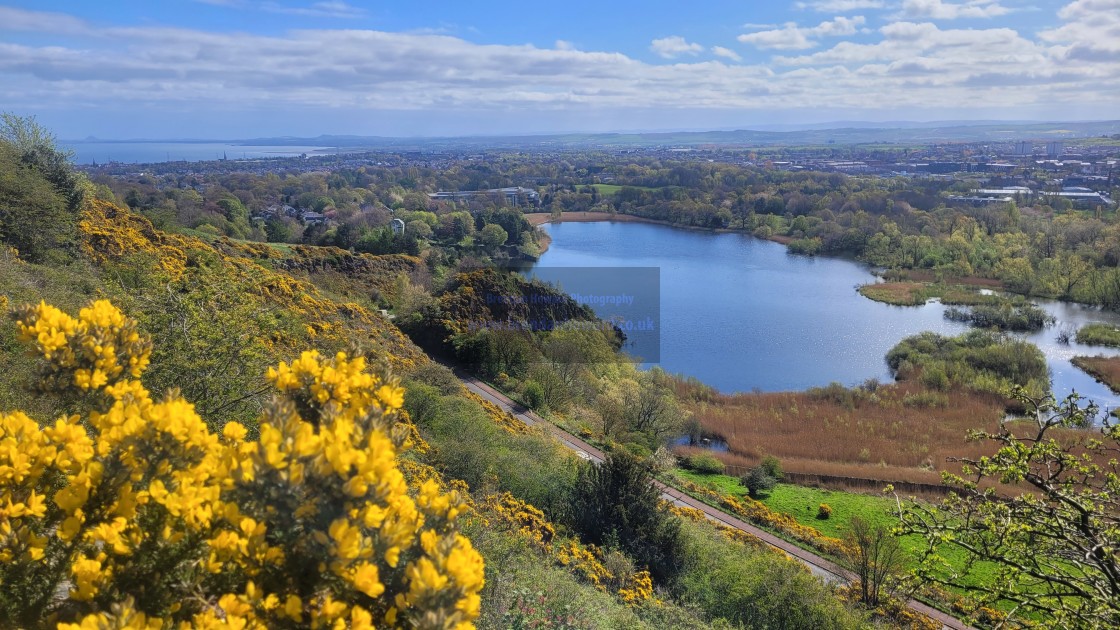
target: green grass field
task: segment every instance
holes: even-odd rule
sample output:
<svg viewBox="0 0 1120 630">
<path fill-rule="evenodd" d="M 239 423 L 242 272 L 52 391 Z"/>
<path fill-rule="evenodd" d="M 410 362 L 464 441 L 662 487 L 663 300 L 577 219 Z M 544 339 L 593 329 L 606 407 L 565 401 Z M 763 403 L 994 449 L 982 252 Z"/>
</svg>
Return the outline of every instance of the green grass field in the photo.
<svg viewBox="0 0 1120 630">
<path fill-rule="evenodd" d="M 825 535 L 843 539 L 848 532 L 851 518 L 857 516 L 870 524 L 893 528 L 899 524 L 896 499 L 892 496 L 879 496 L 778 483 L 769 494 L 758 499 L 775 511 L 792 516 L 801 524 L 815 528 Z M 737 478 L 726 475 L 706 475 L 677 468 L 674 473 L 681 478 L 722 493 L 745 498 L 748 494 Z M 900 545 L 906 556 L 906 569 L 915 568 L 923 541 L 916 536 L 900 537 Z M 995 565 L 979 563 L 973 567 L 970 582 L 981 583 L 994 579 Z M 966 564 L 966 554 L 950 549 L 943 555 L 955 569 L 963 568 Z M 833 509 L 830 519 L 817 519 L 818 506 L 823 503 Z"/>
<path fill-rule="evenodd" d="M 647 191 L 657 190 L 656 188 L 637 186 L 626 186 L 610 184 L 591 184 L 591 186 L 597 190 L 602 195 L 613 195 L 619 192 L 624 187 L 634 188 Z"/>
<path fill-rule="evenodd" d="M 772 509 L 795 518 L 799 523 L 816 528 L 824 535 L 841 538 L 846 534 L 851 517 L 857 516 L 872 524 L 890 527 L 897 525 L 898 520 L 893 513 L 897 508 L 893 497 L 867 495 L 780 483 L 766 496 L 761 497 L 760 501 Z M 748 493 L 735 477 L 724 475 L 706 475 L 678 469 L 677 474 L 682 478 L 736 497 L 745 497 Z M 816 519 L 818 506 L 823 503 L 829 505 L 833 511 L 830 519 Z"/>
</svg>

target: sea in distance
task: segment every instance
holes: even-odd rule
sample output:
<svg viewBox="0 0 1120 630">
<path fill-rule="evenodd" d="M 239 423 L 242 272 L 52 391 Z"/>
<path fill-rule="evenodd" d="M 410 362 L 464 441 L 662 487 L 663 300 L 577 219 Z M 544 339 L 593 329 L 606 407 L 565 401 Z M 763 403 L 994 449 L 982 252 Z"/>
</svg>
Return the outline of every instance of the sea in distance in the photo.
<svg viewBox="0 0 1120 630">
<path fill-rule="evenodd" d="M 230 160 L 272 157 L 296 157 L 302 154 L 313 155 L 333 152 L 333 148 L 308 146 L 253 146 L 228 143 L 168 142 L 151 142 L 59 141 L 61 147 L 74 151 L 74 162 L 79 165 L 95 163 L 102 164 L 110 162 L 133 163 L 150 163 L 174 161 L 202 161 L 226 159 Z"/>
<path fill-rule="evenodd" d="M 629 267 L 659 268 L 660 291 L 630 290 L 636 301 L 658 302 L 657 364 L 667 371 L 692 376 L 724 392 L 802 390 L 835 382 L 851 386 L 871 378 L 892 381 L 884 355 L 903 338 L 926 330 L 954 336 L 969 329 L 966 325 L 943 318 L 945 307 L 936 301 L 915 307 L 890 306 L 859 296 L 856 286 L 877 281 L 866 265 L 844 259 L 790 255 L 783 245 L 742 234 L 696 231 L 651 224 L 599 222 L 543 225 L 552 240 L 549 248 L 527 273 L 546 279 L 564 277 L 561 288 L 571 294 L 589 293 L 589 287 L 578 286 L 580 276 L 562 273 L 563 268 L 598 268 L 603 272 L 582 277 L 633 277 L 610 270 Z M 1056 318 L 1057 323 L 1038 332 L 1019 335 L 1042 349 L 1050 368 L 1053 392 L 1060 397 L 1074 390 L 1105 408 L 1120 408 L 1120 397 L 1069 362 L 1076 355 L 1117 355 L 1115 349 L 1058 343 L 1057 331 L 1099 321 L 1120 325 L 1120 315 L 1089 306 L 1036 299 L 1038 305 Z"/>
</svg>

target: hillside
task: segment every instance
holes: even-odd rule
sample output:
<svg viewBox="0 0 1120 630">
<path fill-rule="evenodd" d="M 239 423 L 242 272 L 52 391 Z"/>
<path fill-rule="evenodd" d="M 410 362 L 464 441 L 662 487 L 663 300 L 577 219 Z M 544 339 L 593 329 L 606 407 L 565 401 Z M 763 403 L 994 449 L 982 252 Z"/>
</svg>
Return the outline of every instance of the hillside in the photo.
<svg viewBox="0 0 1120 630">
<path fill-rule="evenodd" d="M 273 434 L 277 410 L 271 369 L 311 348 L 328 358 L 340 353 L 364 359 L 390 383 L 399 378 L 405 391 L 400 421 L 413 435 L 398 462 L 417 497 L 426 479 L 448 492 L 462 492 L 470 508 L 460 527 L 484 558 L 486 575 L 475 622 L 481 627 L 640 628 L 785 625 L 841 628 L 856 627 L 863 614 L 851 609 L 798 563 L 715 528 L 691 514 L 675 515 L 649 497 L 648 469 L 627 467 L 647 520 L 623 539 L 591 537 L 576 490 L 590 471 L 545 434 L 522 427 L 502 411 L 467 393 L 457 379 L 430 359 L 378 310 L 379 301 L 409 290 L 408 275 L 424 271 L 420 260 L 406 256 L 374 256 L 327 248 L 282 248 L 166 232 L 118 203 L 108 191 L 80 181 L 81 199 L 72 210 L 56 207 L 66 237 L 42 244 L 33 257 L 8 245 L 0 254 L 0 305 L 26 323 L 25 304 L 51 304 L 72 315 L 95 300 L 108 299 L 151 341 L 149 364 L 141 381 L 153 400 L 191 401 L 201 430 L 215 437 L 243 425 L 248 445 Z M 62 414 L 94 418 L 104 409 L 102 398 L 48 385 L 44 375 L 51 358 L 28 358 L 25 337 L 13 317 L 0 326 L 0 413 L 22 410 L 44 426 Z M 0 595 L 0 606 L 32 628 L 109 612 L 111 597 L 140 594 L 126 583 L 105 583 L 103 593 L 84 605 L 62 596 L 30 610 L 17 593 Z M 19 173 L 35 185 L 6 187 L 4 236 L 9 237 L 29 196 L 60 188 L 33 166 Z M 204 614 L 208 608 L 170 606 L 177 585 L 156 600 L 137 595 L 130 605 L 152 619 Z M 0 570 L 0 584 L 9 587 L 18 577 Z M 127 573 L 122 567 L 97 579 L 112 580 Z"/>
</svg>

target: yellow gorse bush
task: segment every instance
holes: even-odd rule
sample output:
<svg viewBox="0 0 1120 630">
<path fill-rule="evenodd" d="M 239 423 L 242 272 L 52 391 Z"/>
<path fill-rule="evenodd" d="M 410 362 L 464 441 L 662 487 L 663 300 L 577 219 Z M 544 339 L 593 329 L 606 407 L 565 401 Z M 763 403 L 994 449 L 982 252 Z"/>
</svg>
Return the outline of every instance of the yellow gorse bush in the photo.
<svg viewBox="0 0 1120 630">
<path fill-rule="evenodd" d="M 268 371 L 277 394 L 260 419 L 260 440 L 250 441 L 245 426 L 229 422 L 219 437 L 177 393 L 156 402 L 140 382 L 151 348 L 132 322 L 107 301 L 97 301 L 74 318 L 44 303 L 15 313 L 21 335 L 47 363 L 45 386 L 104 396 L 88 417 L 64 417 L 43 426 L 20 412 L 0 415 L 0 619 L 17 627 L 100 628 L 359 628 L 390 627 L 467 629 L 478 616 L 483 577 L 483 559 L 455 526 L 467 499 L 457 489 L 445 492 L 432 480 L 409 487 L 396 459 L 411 443 L 415 430 L 399 421 L 403 390 L 393 382 L 367 372 L 364 358 L 324 357 L 312 351 Z"/>
</svg>

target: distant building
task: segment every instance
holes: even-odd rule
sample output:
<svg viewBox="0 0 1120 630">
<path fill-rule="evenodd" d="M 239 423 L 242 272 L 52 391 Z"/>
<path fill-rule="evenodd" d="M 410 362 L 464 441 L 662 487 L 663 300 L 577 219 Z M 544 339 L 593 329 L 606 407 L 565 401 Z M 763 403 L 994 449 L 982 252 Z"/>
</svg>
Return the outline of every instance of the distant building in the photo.
<svg viewBox="0 0 1120 630">
<path fill-rule="evenodd" d="M 1026 141 L 1016 142 L 1013 154 L 1017 156 L 1029 156 L 1033 155 L 1033 143 Z"/>
<path fill-rule="evenodd" d="M 973 191 L 968 195 L 957 195 L 948 197 L 952 202 L 965 203 L 976 206 L 980 206 L 997 203 L 1009 203 L 1016 200 L 1027 201 L 1033 197 L 1034 193 L 1030 188 L 1022 186 L 1011 186 L 1011 187 L 991 189 L 978 189 Z"/>
<path fill-rule="evenodd" d="M 326 216 L 319 212 L 309 211 L 302 214 L 301 218 L 304 223 L 310 225 L 321 224 L 326 222 Z"/>
<path fill-rule="evenodd" d="M 394 234 L 400 234 L 404 232 L 405 227 L 405 223 L 402 219 L 398 218 L 393 218 L 390 223 L 390 226 Z"/>
<path fill-rule="evenodd" d="M 972 195 L 968 196 L 958 195 L 952 195 L 947 198 L 951 201 L 959 203 L 966 203 L 975 206 L 981 206 L 998 203 L 1010 203 L 1014 201 L 1014 198 L 1009 196 L 1004 197 L 986 196 Z"/>
<path fill-rule="evenodd" d="M 1113 202 L 1111 198 L 1102 193 L 1090 191 L 1085 192 L 1087 189 L 1071 191 L 1066 190 L 1056 193 L 1052 193 L 1052 196 L 1068 199 L 1074 207 L 1092 209 L 1099 205 L 1107 208 L 1112 206 Z"/>
<path fill-rule="evenodd" d="M 523 200 L 532 205 L 540 205 L 539 193 L 535 190 L 518 186 L 505 188 L 469 191 L 442 191 L 429 194 L 429 198 L 435 200 L 457 200 L 483 196 L 497 196 L 504 197 L 506 201 L 517 205 Z"/>
<path fill-rule="evenodd" d="M 1051 141 L 1047 143 L 1047 157 L 1051 159 L 1055 159 L 1063 154 L 1064 144 L 1062 141 Z"/>
</svg>

